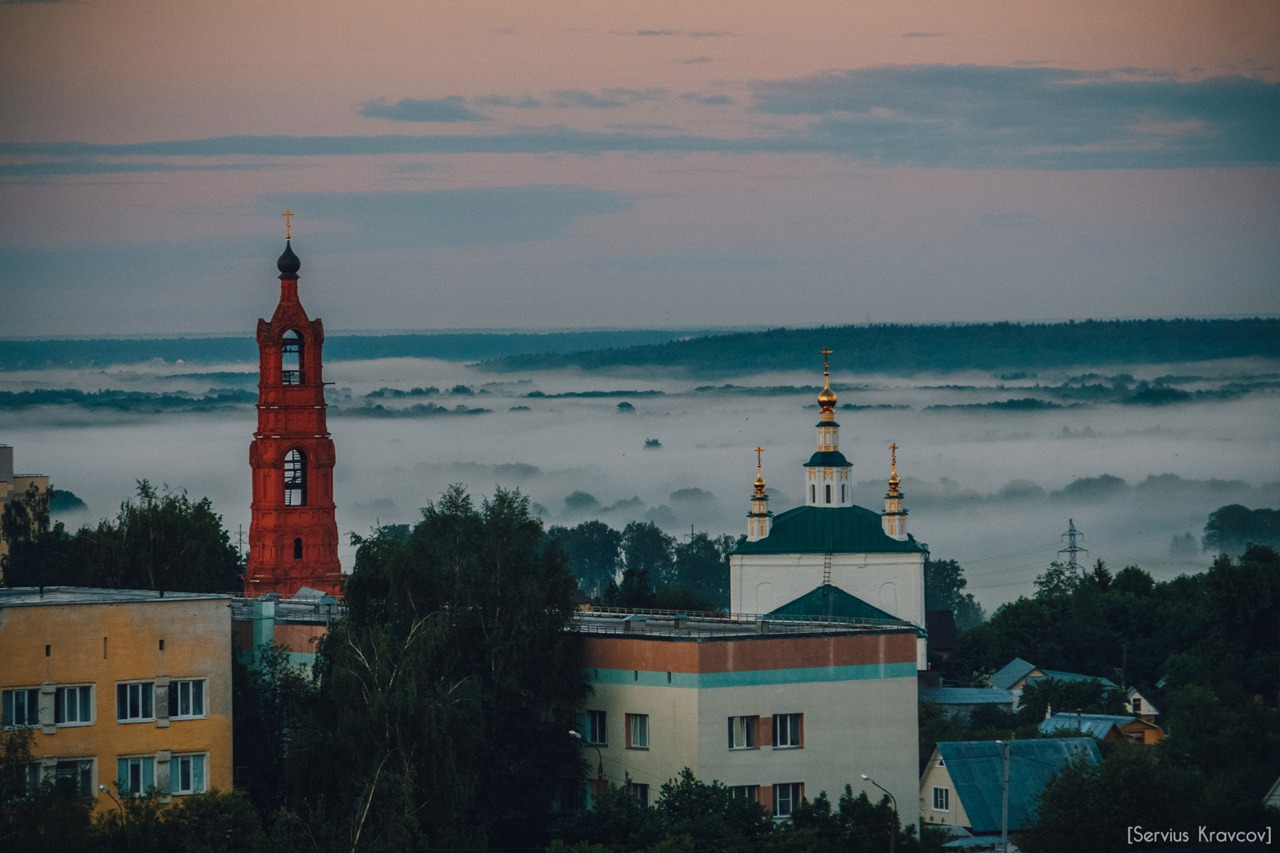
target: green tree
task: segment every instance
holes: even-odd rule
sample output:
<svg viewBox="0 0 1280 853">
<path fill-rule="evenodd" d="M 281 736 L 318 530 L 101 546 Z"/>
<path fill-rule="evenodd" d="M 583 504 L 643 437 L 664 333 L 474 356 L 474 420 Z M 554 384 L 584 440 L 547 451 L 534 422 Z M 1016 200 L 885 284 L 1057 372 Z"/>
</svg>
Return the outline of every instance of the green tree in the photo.
<svg viewBox="0 0 1280 853">
<path fill-rule="evenodd" d="M 1055 713 L 1124 714 L 1124 698 L 1118 690 L 1106 686 L 1099 680 L 1064 681 L 1052 678 L 1030 681 L 1023 689 L 1016 716 L 1018 723 L 1025 725 L 1037 725 L 1044 719 L 1049 708 Z"/>
<path fill-rule="evenodd" d="M 293 842 L 308 836 L 327 849 L 386 850 L 440 846 L 511 847 L 546 838 L 553 797 L 581 786 L 581 752 L 568 734 L 587 689 L 581 668 L 578 636 L 571 629 L 573 584 L 562 550 L 547 539 L 523 495 L 501 490 L 477 509 L 463 489 L 456 485 L 423 511 L 423 519 L 406 538 L 375 536 L 358 541 L 356 566 L 347 586 L 347 615 L 321 642 L 317 666 L 318 696 L 298 754 L 287 769 Z"/>
<path fill-rule="evenodd" d="M 96 528 L 83 528 L 69 538 L 60 523 L 48 527 L 47 493 L 33 505 L 24 500 L 22 510 L 6 510 L 6 531 L 14 530 L 13 548 L 5 563 L 5 583 L 11 586 L 60 585 L 197 592 L 239 592 L 242 588 L 243 565 L 208 497 L 192 502 L 184 492 L 158 492 L 147 480 L 137 482 L 137 499 L 123 502 L 115 519 L 102 520 Z"/>
<path fill-rule="evenodd" d="M 33 732 L 29 730 L 0 731 L 0 849 L 58 853 L 95 850 L 91 820 L 92 800 L 80 799 L 70 779 L 49 780 L 36 785 L 32 773 L 33 757 L 31 751 Z"/>
<path fill-rule="evenodd" d="M 955 615 L 957 629 L 962 632 L 969 630 L 982 622 L 984 618 L 983 610 L 970 593 L 963 592 L 967 584 L 963 569 L 956 560 L 936 560 L 927 558 L 924 567 L 926 608 L 930 610 L 949 610 Z"/>
<path fill-rule="evenodd" d="M 1261 509 L 1251 510 L 1237 503 L 1219 508 L 1208 517 L 1202 541 L 1203 549 L 1213 554 L 1224 554 L 1234 557 L 1242 555 L 1250 543 L 1280 548 L 1280 511 L 1272 509 Z"/>
<path fill-rule="evenodd" d="M 673 550 L 676 541 L 651 522 L 632 521 L 622 531 L 622 545 L 625 569 L 637 575 L 647 575 L 654 590 L 676 582 Z"/>
<path fill-rule="evenodd" d="M 622 534 L 601 521 L 591 519 L 572 528 L 553 526 L 547 532 L 548 537 L 557 542 L 567 555 L 571 572 L 578 582 L 579 588 L 597 597 L 614 581 L 621 564 Z"/>
<path fill-rule="evenodd" d="M 1203 818 L 1202 784 L 1194 772 L 1177 766 L 1162 749 L 1124 742 L 1118 742 L 1100 764 L 1082 757 L 1069 761 L 1044 789 L 1034 825 L 1017 839 L 1018 846 L 1029 853 L 1093 853 L 1100 850 L 1116 850 L 1128 847 L 1128 827 L 1189 830 L 1194 840 L 1196 827 Z"/>
</svg>

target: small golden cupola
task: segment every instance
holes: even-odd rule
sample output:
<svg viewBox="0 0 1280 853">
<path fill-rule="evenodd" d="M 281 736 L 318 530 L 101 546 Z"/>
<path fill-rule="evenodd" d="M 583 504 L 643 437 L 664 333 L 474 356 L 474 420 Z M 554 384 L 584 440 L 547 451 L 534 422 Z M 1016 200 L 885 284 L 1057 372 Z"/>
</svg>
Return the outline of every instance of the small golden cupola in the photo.
<svg viewBox="0 0 1280 853">
<path fill-rule="evenodd" d="M 851 485 L 851 465 L 839 450 L 839 426 L 834 415 L 837 397 L 830 384 L 829 355 L 833 352 L 825 346 L 821 352 L 824 358 L 824 386 L 817 399 L 821 410 L 820 420 L 817 425 L 817 450 L 806 464 L 805 487 L 806 505 L 833 508 L 852 506 Z"/>
<path fill-rule="evenodd" d="M 899 447 L 895 443 L 890 445 L 891 455 L 891 472 L 888 482 L 888 491 L 885 497 L 885 509 L 882 515 L 882 526 L 885 534 L 899 541 L 907 540 L 906 523 L 907 510 L 903 508 L 904 496 L 900 490 L 900 479 L 896 465 L 896 451 Z"/>
<path fill-rule="evenodd" d="M 757 476 L 754 482 L 754 491 L 751 503 L 751 510 L 748 515 L 748 541 L 756 541 L 769 535 L 770 521 L 772 515 L 767 506 L 768 497 L 765 492 L 766 482 L 762 473 L 762 460 L 763 446 L 758 446 L 754 449 L 757 454 Z"/>
</svg>

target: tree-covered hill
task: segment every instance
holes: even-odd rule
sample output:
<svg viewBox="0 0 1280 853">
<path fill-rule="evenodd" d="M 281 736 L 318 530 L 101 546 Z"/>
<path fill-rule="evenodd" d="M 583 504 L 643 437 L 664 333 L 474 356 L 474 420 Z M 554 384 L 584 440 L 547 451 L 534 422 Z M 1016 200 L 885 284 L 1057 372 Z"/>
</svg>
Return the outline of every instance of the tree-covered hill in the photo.
<svg viewBox="0 0 1280 853">
<path fill-rule="evenodd" d="M 821 348 L 834 349 L 840 370 L 902 374 L 964 370 L 1034 370 L 1084 365 L 1170 363 L 1259 356 L 1273 358 L 1280 356 L 1280 319 L 1239 320 L 1163 320 L 1089 321 L 1049 324 L 1021 323 L 843 326 L 771 330 L 686 338 L 670 342 L 573 353 L 504 356 L 481 365 L 496 372 L 560 368 L 599 370 L 653 367 L 722 375 L 815 367 Z"/>
</svg>

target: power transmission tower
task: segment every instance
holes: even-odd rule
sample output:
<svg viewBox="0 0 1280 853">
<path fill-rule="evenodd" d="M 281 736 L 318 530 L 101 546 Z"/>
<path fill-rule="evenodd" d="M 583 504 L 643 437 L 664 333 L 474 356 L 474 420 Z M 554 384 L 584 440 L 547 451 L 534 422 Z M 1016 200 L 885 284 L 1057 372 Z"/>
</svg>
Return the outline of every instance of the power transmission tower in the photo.
<svg viewBox="0 0 1280 853">
<path fill-rule="evenodd" d="M 1073 519 L 1069 519 L 1069 530 L 1060 536 L 1069 542 L 1066 548 L 1059 550 L 1058 555 L 1068 554 L 1067 567 L 1073 579 L 1079 576 L 1078 554 L 1083 553 L 1088 555 L 1088 551 L 1077 544 L 1077 538 L 1083 540 L 1084 534 L 1075 528 Z"/>
</svg>

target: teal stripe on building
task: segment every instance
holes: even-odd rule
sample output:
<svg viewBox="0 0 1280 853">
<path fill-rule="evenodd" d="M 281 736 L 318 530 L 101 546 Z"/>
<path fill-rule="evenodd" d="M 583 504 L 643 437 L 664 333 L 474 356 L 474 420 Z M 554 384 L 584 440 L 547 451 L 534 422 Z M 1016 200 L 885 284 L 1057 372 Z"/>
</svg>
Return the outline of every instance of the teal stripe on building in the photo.
<svg viewBox="0 0 1280 853">
<path fill-rule="evenodd" d="M 916 678 L 916 666 L 914 662 L 894 663 L 702 673 L 689 673 L 639 670 L 587 669 L 589 680 L 602 684 L 705 689 L 732 687 L 771 686 L 804 683 L 838 682 L 898 678 Z"/>
</svg>

